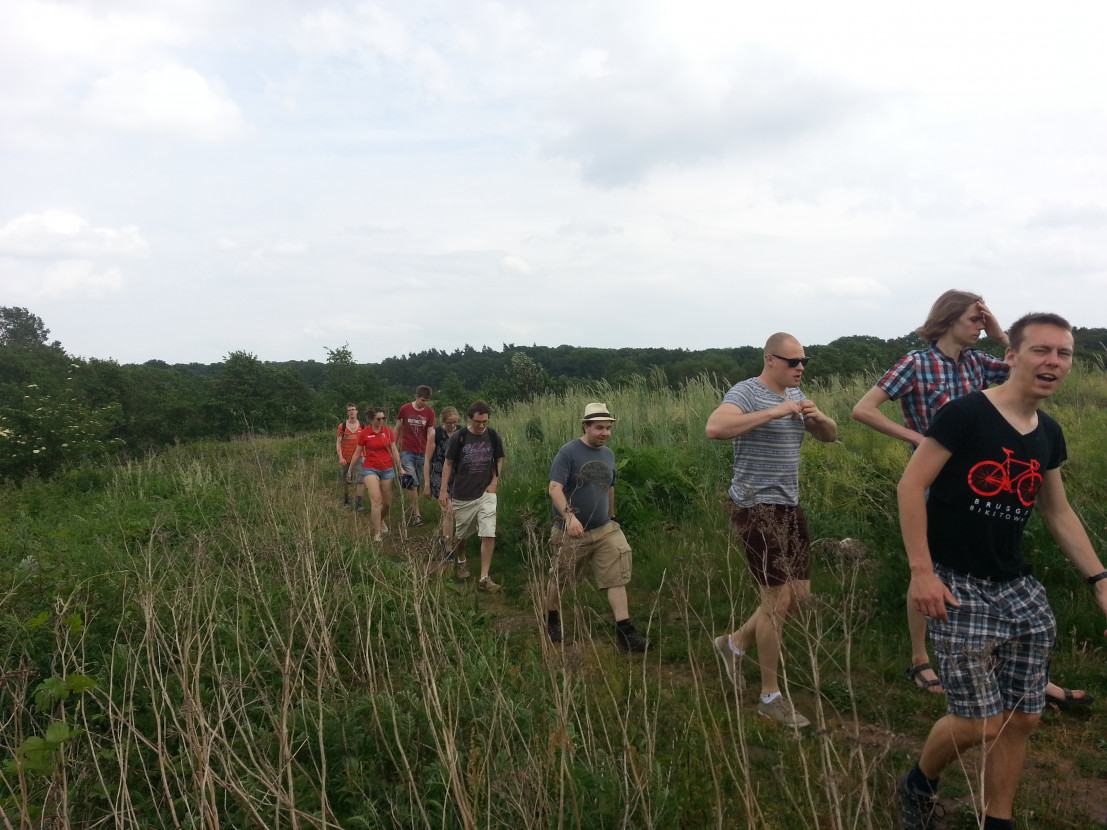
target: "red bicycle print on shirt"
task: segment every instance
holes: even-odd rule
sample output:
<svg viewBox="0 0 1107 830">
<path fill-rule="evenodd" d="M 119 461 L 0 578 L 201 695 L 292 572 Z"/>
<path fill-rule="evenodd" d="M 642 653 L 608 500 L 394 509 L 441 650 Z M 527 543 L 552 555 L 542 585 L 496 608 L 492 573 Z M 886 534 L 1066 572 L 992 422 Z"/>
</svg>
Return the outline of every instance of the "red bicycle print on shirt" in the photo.
<svg viewBox="0 0 1107 830">
<path fill-rule="evenodd" d="M 1043 476 L 1039 473 L 1040 463 L 1035 459 L 1025 462 L 1012 458 L 1013 450 L 1003 448 L 1006 458 L 1004 462 L 982 461 L 973 466 L 968 473 L 968 482 L 971 489 L 982 496 L 991 497 L 1003 492 L 1014 492 L 1024 506 L 1033 506 L 1036 495 L 1043 481 Z M 1012 478 L 1012 465 L 1026 468 Z"/>
</svg>

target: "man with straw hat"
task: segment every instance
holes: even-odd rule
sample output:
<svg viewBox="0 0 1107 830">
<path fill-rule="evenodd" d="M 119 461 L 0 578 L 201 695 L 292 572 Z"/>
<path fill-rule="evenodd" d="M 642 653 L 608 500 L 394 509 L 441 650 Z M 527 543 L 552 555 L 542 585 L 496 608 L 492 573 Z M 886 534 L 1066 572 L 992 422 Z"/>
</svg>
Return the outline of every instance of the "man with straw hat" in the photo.
<svg viewBox="0 0 1107 830">
<path fill-rule="evenodd" d="M 625 652 L 645 652 L 650 646 L 650 640 L 638 632 L 629 617 L 626 587 L 631 578 L 632 552 L 619 525 L 614 519 L 614 488 L 616 481 L 615 454 L 606 445 L 615 421 L 606 404 L 594 401 L 586 406 L 582 420 L 582 436 L 564 445 L 557 454 L 551 466 L 549 487 L 555 527 L 551 538 L 554 557 L 547 597 L 547 629 L 551 642 L 560 643 L 563 638 L 560 611 L 562 586 L 578 577 L 586 563 L 590 561 L 597 589 L 606 591 L 616 624 L 616 645 Z"/>
</svg>

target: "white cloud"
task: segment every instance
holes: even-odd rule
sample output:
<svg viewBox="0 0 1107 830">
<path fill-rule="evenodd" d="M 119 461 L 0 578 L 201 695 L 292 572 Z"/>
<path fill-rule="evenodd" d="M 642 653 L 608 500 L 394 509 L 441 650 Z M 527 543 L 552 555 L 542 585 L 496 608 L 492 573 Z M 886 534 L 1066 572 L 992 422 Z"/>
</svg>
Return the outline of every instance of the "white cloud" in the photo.
<svg viewBox="0 0 1107 830">
<path fill-rule="evenodd" d="M 822 284 L 825 293 L 837 297 L 853 299 L 891 296 L 891 291 L 880 282 L 872 278 L 863 277 L 827 278 Z"/>
<path fill-rule="evenodd" d="M 149 246 L 136 226 L 130 225 L 116 229 L 93 226 L 88 220 L 69 211 L 54 209 L 39 213 L 27 213 L 13 219 L 0 228 L 0 253 L 17 257 L 55 259 L 63 258 L 144 257 L 149 253 Z"/>
<path fill-rule="evenodd" d="M 529 276 L 532 272 L 532 268 L 525 260 L 519 257 L 510 255 L 501 258 L 498 264 L 500 273 L 504 275 L 525 276 Z"/>
<path fill-rule="evenodd" d="M 242 134 L 246 128 L 239 107 L 230 99 L 219 79 L 206 78 L 194 69 L 175 65 L 169 65 L 157 69 L 141 71 L 123 71 L 99 78 L 93 85 L 82 106 L 82 112 L 92 122 L 125 131 L 168 133 L 205 141 L 219 141 Z"/>
</svg>

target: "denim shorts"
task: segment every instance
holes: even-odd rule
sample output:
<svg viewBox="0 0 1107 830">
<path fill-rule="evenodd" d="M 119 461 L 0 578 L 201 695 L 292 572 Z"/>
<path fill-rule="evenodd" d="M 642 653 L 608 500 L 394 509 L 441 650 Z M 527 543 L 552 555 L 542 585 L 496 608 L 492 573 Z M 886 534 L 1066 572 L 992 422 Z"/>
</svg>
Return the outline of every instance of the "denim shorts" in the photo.
<svg viewBox="0 0 1107 830">
<path fill-rule="evenodd" d="M 1043 711 L 1050 659 L 1056 636 L 1056 623 L 1042 585 L 1029 575 L 1002 582 L 978 578 L 935 564 L 936 574 L 960 603 L 960 607 L 947 606 L 948 620 L 928 619 L 928 629 L 939 667 L 938 674 L 946 691 L 949 713 L 968 718 L 987 718 L 1009 709 L 1035 715 Z"/>
<path fill-rule="evenodd" d="M 394 468 L 390 467 L 382 470 L 361 467 L 358 468 L 361 481 L 369 477 L 375 477 L 382 481 L 388 481 L 396 478 L 396 474 Z"/>
<path fill-rule="evenodd" d="M 425 453 L 420 453 L 408 451 L 400 451 L 401 470 L 413 476 L 416 486 L 423 484 L 423 473 L 425 457 Z"/>
</svg>

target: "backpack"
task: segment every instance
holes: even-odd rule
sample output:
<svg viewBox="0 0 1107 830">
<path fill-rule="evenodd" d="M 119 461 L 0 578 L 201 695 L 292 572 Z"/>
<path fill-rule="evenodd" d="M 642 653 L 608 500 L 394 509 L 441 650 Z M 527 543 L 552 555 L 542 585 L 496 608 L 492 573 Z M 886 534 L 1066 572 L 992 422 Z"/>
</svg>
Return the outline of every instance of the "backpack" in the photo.
<svg viewBox="0 0 1107 830">
<path fill-rule="evenodd" d="M 494 459 L 504 456 L 502 438 L 498 432 L 491 428 L 487 428 L 490 436 Z M 472 434 L 466 427 L 460 427 L 457 431 L 458 435 L 458 450 L 459 456 L 468 436 Z"/>
<path fill-rule="evenodd" d="M 341 435 L 344 437 L 347 431 L 347 424 L 344 420 L 341 425 Z M 364 426 L 360 420 L 358 422 L 358 430 L 364 429 Z"/>
</svg>

